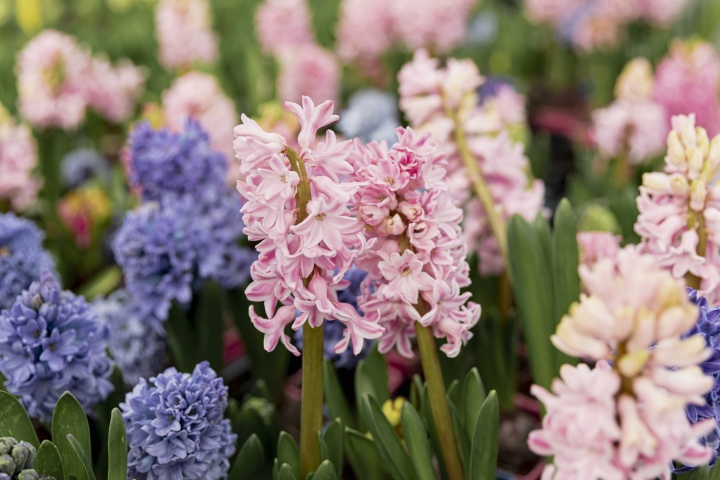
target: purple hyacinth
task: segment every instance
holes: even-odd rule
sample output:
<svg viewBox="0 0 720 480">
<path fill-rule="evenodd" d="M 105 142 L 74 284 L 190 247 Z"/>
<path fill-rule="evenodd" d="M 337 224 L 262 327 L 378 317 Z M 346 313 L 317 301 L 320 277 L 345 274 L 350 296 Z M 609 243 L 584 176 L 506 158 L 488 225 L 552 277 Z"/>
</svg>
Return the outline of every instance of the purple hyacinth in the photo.
<svg viewBox="0 0 720 480">
<path fill-rule="evenodd" d="M 7 380 L 5 384 L 9 392 L 19 397 L 30 415 L 49 423 L 55 403 L 65 391 L 70 391 L 87 411 L 91 411 L 96 404 L 105 399 L 114 388 L 110 380 L 113 364 L 106 354 L 109 338 L 109 330 L 106 324 L 100 321 L 92 308 L 83 297 L 61 290 L 57 282 L 50 272 L 44 271 L 40 280 L 31 284 L 28 290 L 19 295 L 11 308 L 0 313 L 0 370 Z"/>
<path fill-rule="evenodd" d="M 130 450 L 128 456 L 128 477 L 140 480 L 199 479 L 213 480 L 226 478 L 230 464 L 229 459 L 235 452 L 236 435 L 232 433 L 230 421 L 223 418 L 228 402 L 228 389 L 206 361 L 196 366 L 192 374 L 180 373 L 173 367 L 147 381 L 142 378 L 120 406 L 126 426 Z"/>
<path fill-rule="evenodd" d="M 140 378 L 148 378 L 161 372 L 165 366 L 165 353 L 166 347 L 163 335 L 152 329 L 141 313 L 141 309 L 131 301 L 124 289 L 115 292 L 107 298 L 99 299 L 94 302 L 93 306 L 100 319 L 108 324 L 111 333 L 110 344 L 110 352 L 115 362 L 120 369 L 126 384 L 130 386 L 136 385 Z"/>
<path fill-rule="evenodd" d="M 16 297 L 34 281 L 38 279 L 43 270 L 54 270 L 54 262 L 51 256 L 43 249 L 42 244 L 44 234 L 36 225 L 28 220 L 18 217 L 12 213 L 0 214 L 0 310 L 9 308 L 14 304 Z"/>
<path fill-rule="evenodd" d="M 177 133 L 164 129 L 155 130 L 148 122 L 141 122 L 134 128 L 129 140 L 129 182 L 140 189 L 143 201 L 157 201 L 167 195 L 192 195 L 198 202 L 213 202 L 220 191 L 225 189 L 225 181 L 228 164 L 223 154 L 212 150 L 208 135 L 195 120 L 188 119 L 182 132 Z"/>
</svg>

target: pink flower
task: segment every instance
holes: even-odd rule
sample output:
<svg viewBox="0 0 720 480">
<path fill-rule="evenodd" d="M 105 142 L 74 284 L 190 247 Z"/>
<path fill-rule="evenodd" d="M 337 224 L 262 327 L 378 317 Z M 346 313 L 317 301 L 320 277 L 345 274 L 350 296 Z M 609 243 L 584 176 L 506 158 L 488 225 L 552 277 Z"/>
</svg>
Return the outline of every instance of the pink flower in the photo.
<svg viewBox="0 0 720 480">
<path fill-rule="evenodd" d="M 156 8 L 155 19 L 156 35 L 160 49 L 159 54 L 161 63 L 168 69 L 187 68 L 196 62 L 215 63 L 217 56 L 217 39 L 211 28 L 210 6 L 208 0 L 160 0 Z"/>
<path fill-rule="evenodd" d="M 607 259 L 615 261 L 620 250 L 620 237 L 608 232 L 599 232 L 592 231 L 588 232 L 578 232 L 577 239 L 580 252 L 580 263 L 589 267 L 591 267 L 601 260 Z"/>
<path fill-rule="evenodd" d="M 278 83 L 279 96 L 281 100 L 295 102 L 300 101 L 303 96 L 327 100 L 334 100 L 338 96 L 340 69 L 336 58 L 328 51 L 314 44 L 306 44 L 283 52 L 280 58 L 281 71 Z"/>
<path fill-rule="evenodd" d="M 661 26 L 668 26 L 677 19 L 688 3 L 688 0 L 639 0 L 639 4 L 640 16 L 651 23 Z"/>
<path fill-rule="evenodd" d="M 263 51 L 280 57 L 285 51 L 292 50 L 300 46 L 314 43 L 309 11 L 306 0 L 266 0 L 257 8 L 255 24 L 258 36 Z"/>
<path fill-rule="evenodd" d="M 89 80 L 90 55 L 78 45 L 74 38 L 54 30 L 45 30 L 28 43 L 18 56 L 18 73 L 19 108 L 22 116 L 34 126 L 41 128 L 57 127 L 66 130 L 76 130 L 84 120 L 87 102 L 85 93 L 86 85 Z"/>
<path fill-rule="evenodd" d="M 382 286 L 380 293 L 388 298 L 392 298 L 398 295 L 404 300 L 413 304 L 418 303 L 418 292 L 431 290 L 433 286 L 433 280 L 430 275 L 422 271 L 424 264 L 417 259 L 416 254 L 410 250 L 405 250 L 402 255 L 396 252 L 389 255 L 381 255 L 383 260 L 379 262 L 378 267 L 383 276 L 388 283 Z"/>
<path fill-rule="evenodd" d="M 101 57 L 92 60 L 90 73 L 91 77 L 86 92 L 88 106 L 100 113 L 104 118 L 114 123 L 121 123 L 127 120 L 133 112 L 139 96 L 142 92 L 145 82 L 146 73 L 128 60 L 122 60 L 114 67 L 107 58 Z"/>
<path fill-rule="evenodd" d="M 1 118 L 7 114 L 0 104 L 0 173 L 0 199 L 7 200 L 14 209 L 22 209 L 30 205 L 35 199 L 41 184 L 40 179 L 35 177 L 32 173 L 37 164 L 37 152 L 35 140 L 29 128 L 22 124 L 15 124 L 11 117 Z"/>
<path fill-rule="evenodd" d="M 380 0 L 344 0 L 341 4 L 340 17 L 336 34 L 338 55 L 345 61 L 357 61 L 363 65 L 377 68 L 380 63 L 380 57 L 395 41 L 394 24 L 395 20 L 392 9 L 387 2 Z"/>
</svg>

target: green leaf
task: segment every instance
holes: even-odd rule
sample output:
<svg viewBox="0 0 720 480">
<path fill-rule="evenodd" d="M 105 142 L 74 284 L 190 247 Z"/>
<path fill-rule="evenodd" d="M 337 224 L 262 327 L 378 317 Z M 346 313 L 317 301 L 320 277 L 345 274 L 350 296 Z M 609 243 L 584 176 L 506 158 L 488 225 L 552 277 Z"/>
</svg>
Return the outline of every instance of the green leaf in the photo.
<svg viewBox="0 0 720 480">
<path fill-rule="evenodd" d="M 711 468 L 710 468 L 708 480 L 720 480 L 720 467 L 718 463 L 717 463 Z"/>
<path fill-rule="evenodd" d="M 540 240 L 536 229 L 517 214 L 510 219 L 508 226 L 508 239 L 510 266 L 512 271 L 513 289 L 521 318 L 523 323 L 529 351 L 531 372 L 534 382 L 548 389 L 556 372 L 555 361 L 555 350 L 549 339 L 554 332 L 554 314 L 552 282 L 548 281 L 548 274 L 551 270 L 544 246 L 545 240 Z M 540 236 L 545 237 L 544 233 Z"/>
<path fill-rule="evenodd" d="M 450 411 L 453 429 L 458 445 L 458 449 L 463 466 L 466 468 L 469 460 L 471 445 L 470 438 L 463 427 L 459 412 L 455 405 L 451 402 L 448 402 L 448 407 Z"/>
<path fill-rule="evenodd" d="M 408 452 L 418 474 L 418 480 L 436 480 L 434 469 L 432 463 L 433 454 L 431 450 L 426 430 L 423 422 L 415 409 L 409 402 L 404 402 L 402 409 L 402 416 L 401 420 L 403 435 L 408 448 Z"/>
<path fill-rule="evenodd" d="M 708 465 L 703 465 L 703 466 L 694 471 L 690 477 L 690 480 L 709 480 L 709 469 Z"/>
<path fill-rule="evenodd" d="M 63 466 L 59 451 L 53 443 L 45 439 L 38 450 L 35 463 L 33 468 L 39 473 L 53 477 L 57 480 L 64 480 Z"/>
<path fill-rule="evenodd" d="M 473 438 L 470 459 L 469 473 L 467 479 L 470 480 L 483 480 L 495 478 L 498 452 L 499 418 L 499 407 L 496 393 L 493 390 L 482 405 Z"/>
<path fill-rule="evenodd" d="M 389 478 L 389 473 L 382 459 L 374 442 L 358 431 L 345 427 L 345 448 L 347 456 L 356 478 L 361 479 L 377 479 L 379 480 Z"/>
<path fill-rule="evenodd" d="M 279 469 L 277 476 L 277 480 L 297 480 L 299 477 L 299 475 L 296 475 L 293 470 L 294 470 L 290 465 L 286 464 L 282 464 L 282 465 Z"/>
<path fill-rule="evenodd" d="M 78 295 L 82 295 L 89 302 L 99 295 L 106 295 L 116 289 L 122 278 L 122 271 L 119 267 L 114 265 L 106 268 L 99 273 L 84 284 L 81 288 L 77 290 Z"/>
<path fill-rule="evenodd" d="M 174 363 L 181 372 L 191 372 L 197 363 L 198 355 L 198 339 L 190 322 L 187 313 L 177 302 L 173 302 L 169 312 L 165 325 L 167 333 L 168 344 L 172 353 Z"/>
<path fill-rule="evenodd" d="M 320 465 L 312 477 L 312 480 L 337 480 L 339 477 L 336 472 L 336 468 L 331 461 L 325 459 Z"/>
<path fill-rule="evenodd" d="M 374 398 L 378 404 L 383 404 L 390 398 L 388 377 L 387 362 L 384 356 L 379 353 L 376 345 L 365 359 L 360 361 L 357 366 L 355 376 L 356 404 L 361 406 L 363 396 L 367 394 Z"/>
<path fill-rule="evenodd" d="M 53 412 L 52 423 L 52 438 L 60 454 L 66 478 L 75 475 L 79 480 L 90 478 L 86 473 L 81 458 L 68 440 L 68 435 L 71 435 L 84 451 L 91 455 L 90 431 L 87 419 L 82 407 L 76 399 L 69 392 L 65 392 L 58 401 Z"/>
<path fill-rule="evenodd" d="M 36 433 L 26 411 L 18 400 L 12 395 L 4 391 L 0 391 L 0 437 L 10 437 L 31 443 L 35 448 L 39 448 L 40 443 Z"/>
<path fill-rule="evenodd" d="M 338 417 L 330 423 L 320 435 L 321 452 L 323 460 L 329 460 L 336 468 L 336 475 L 339 479 L 342 475 L 342 470 L 344 461 L 343 440 L 343 425 L 340 419 Z"/>
<path fill-rule="evenodd" d="M 265 461 L 265 454 L 261 444 L 259 438 L 256 434 L 252 434 L 241 448 L 233 467 L 230 475 L 229 480 L 254 480 L 258 477 Z"/>
<path fill-rule="evenodd" d="M 450 384 L 447 389 L 446 394 L 451 403 L 453 403 L 458 408 L 461 402 L 462 394 L 459 380 L 455 378 Z"/>
<path fill-rule="evenodd" d="M 199 295 L 198 304 L 195 310 L 194 324 L 198 334 L 199 361 L 208 360 L 211 366 L 217 373 L 223 368 L 223 336 L 224 330 L 223 307 L 223 290 L 217 282 L 206 280 Z"/>
<path fill-rule="evenodd" d="M 108 438 L 108 480 L 125 480 L 127 477 L 127 440 L 125 426 L 120 410 L 116 408 L 112 410 Z"/>
<path fill-rule="evenodd" d="M 81 463 L 85 477 L 86 478 L 91 480 L 95 480 L 95 476 L 92 468 L 92 464 L 88 457 L 87 453 L 80 443 L 76 440 L 72 434 L 68 434 L 67 439 L 72 448 L 75 455 L 77 456 Z"/>
<path fill-rule="evenodd" d="M 482 405 L 486 397 L 485 389 L 477 368 L 472 368 L 465 378 L 463 383 L 461 412 L 462 420 L 469 438 L 473 437 L 478 416 Z"/>
<path fill-rule="evenodd" d="M 324 379 L 325 399 L 330 414 L 330 418 L 341 418 L 343 425 L 355 428 L 357 423 L 351 411 L 346 398 L 339 381 L 335 367 L 330 361 L 324 359 L 323 371 L 324 369 Z"/>
<path fill-rule="evenodd" d="M 413 480 L 417 478 L 417 473 L 408 455 L 402 445 L 394 429 L 390 424 L 375 400 L 375 399 L 366 393 L 363 397 L 361 408 L 364 413 L 363 415 L 380 454 L 394 478 L 398 480 Z"/>
<path fill-rule="evenodd" d="M 300 469 L 300 455 L 298 446 L 296 442 L 288 433 L 284 431 L 280 433 L 278 443 L 277 458 L 281 466 L 281 470 L 286 465 L 291 466 L 291 471 L 296 478 L 301 478 Z"/>
</svg>

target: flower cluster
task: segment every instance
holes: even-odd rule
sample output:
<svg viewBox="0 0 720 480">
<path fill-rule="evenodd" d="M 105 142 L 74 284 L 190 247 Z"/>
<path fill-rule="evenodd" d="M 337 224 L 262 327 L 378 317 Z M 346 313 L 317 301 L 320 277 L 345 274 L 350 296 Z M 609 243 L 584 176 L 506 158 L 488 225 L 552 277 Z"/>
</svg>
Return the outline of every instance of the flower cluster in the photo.
<svg viewBox="0 0 720 480">
<path fill-rule="evenodd" d="M 629 163 L 638 164 L 655 157 L 662 151 L 667 133 L 665 108 L 651 99 L 653 92 L 653 76 L 651 63 L 643 58 L 636 58 L 627 64 L 618 79 L 615 88 L 615 101 L 607 107 L 593 112 L 594 136 L 601 154 L 609 158 L 624 156 Z"/>
<path fill-rule="evenodd" d="M 669 54 L 657 64 L 653 96 L 653 100 L 665 108 L 668 127 L 671 116 L 695 114 L 698 124 L 703 127 L 712 135 L 720 134 L 720 100 L 717 95 L 720 90 L 720 58 L 710 43 L 695 40 L 691 41 L 675 41 L 672 45 Z"/>
<path fill-rule="evenodd" d="M 16 124 L 0 103 L 0 170 L 2 174 L 0 178 L 0 203 L 7 200 L 14 209 L 21 209 L 32 203 L 36 197 L 42 182 L 31 173 L 37 164 L 37 154 L 36 143 L 28 126 L 23 124 Z"/>
<path fill-rule="evenodd" d="M 596 1 L 592 0 L 525 0 L 525 5 L 528 16 L 534 22 L 547 23 L 553 26 L 560 37 L 567 43 L 579 49 L 587 51 L 614 46 L 625 34 L 627 24 L 634 21 L 644 21 L 657 26 L 667 26 L 678 17 L 689 0 L 637 0 L 630 2 L 619 0 Z"/>
<path fill-rule="evenodd" d="M 148 380 L 142 379 L 126 397 L 125 402 L 120 404 L 127 431 L 128 442 L 130 449 L 128 456 L 128 477 L 140 480 L 155 480 L 181 478 L 191 480 L 218 480 L 226 478 L 230 466 L 229 459 L 235 452 L 236 435 L 232 433 L 230 420 L 222 419 L 228 403 L 228 389 L 206 361 L 196 366 L 192 374 L 182 373 L 172 368 Z"/>
<path fill-rule="evenodd" d="M 36 459 L 37 451 L 33 445 L 24 441 L 18 441 L 11 437 L 2 437 L 0 440 L 0 480 L 55 480 L 55 477 L 38 473 L 33 469 Z"/>
<path fill-rule="evenodd" d="M 110 380 L 113 365 L 106 353 L 110 333 L 107 325 L 99 320 L 92 307 L 83 297 L 75 296 L 71 291 L 62 291 L 50 272 L 45 271 L 37 281 L 19 295 L 11 308 L 0 313 L 0 370 L 7 379 L 5 386 L 10 393 L 19 397 L 30 416 L 39 418 L 42 422 L 49 422 L 56 402 L 64 392 L 68 391 L 74 395 L 86 411 L 91 411 L 97 403 L 105 399 L 114 388 Z"/>
<path fill-rule="evenodd" d="M 78 44 L 74 38 L 54 30 L 45 30 L 31 41 L 20 53 L 18 59 L 18 74 L 19 106 L 21 115 L 34 126 L 42 128 L 56 127 L 66 130 L 76 130 L 84 120 L 86 108 L 93 108 L 109 121 L 117 123 L 125 121 L 133 111 L 137 99 L 143 88 L 145 76 L 139 69 L 126 60 L 114 67 L 105 57 L 93 58 L 90 53 Z"/>
<path fill-rule="evenodd" d="M 364 89 L 353 94 L 348 101 L 348 107 L 342 113 L 341 119 L 338 123 L 338 128 L 347 138 L 358 138 L 364 142 L 385 140 L 392 143 L 396 137 L 395 130 L 400 124 L 397 108 L 397 100 L 392 94 L 373 89 Z"/>
<path fill-rule="evenodd" d="M 296 46 L 313 43 L 314 37 L 310 20 L 310 14 L 306 0 L 265 0 L 258 8 L 256 12 L 256 20 L 255 24 L 259 42 L 264 52 L 280 57 L 287 51 L 292 51 Z"/>
<path fill-rule="evenodd" d="M 585 232 L 578 232 L 577 237 L 578 246 L 580 251 L 580 263 L 589 267 L 594 266 L 598 261 L 606 259 L 615 260 L 620 251 L 620 237 L 608 232 L 596 231 L 587 231 Z"/>
<path fill-rule="evenodd" d="M 368 248 L 358 256 L 357 265 L 368 273 L 358 305 L 368 319 L 383 326 L 385 330 L 379 342 L 379 351 L 385 353 L 394 347 L 405 357 L 413 357 L 411 340 L 415 333 L 415 322 L 432 329 L 434 336 L 448 340 L 441 349 L 453 358 L 472 336 L 471 329 L 480 318 L 480 306 L 469 301 L 470 292 L 460 294 L 460 289 L 469 285 L 469 267 L 466 261 L 467 248 L 461 238 L 462 210 L 456 206 L 444 180 L 446 161 L 437 152 L 429 134 L 418 135 L 410 129 L 397 128 L 398 141 L 389 149 L 385 143 L 372 142 L 366 146 L 357 141 L 350 160 L 355 172 L 354 180 L 364 186 L 356 192 L 353 201 L 353 210 L 364 224 Z"/>
<path fill-rule="evenodd" d="M 125 291 L 120 290 L 115 292 L 108 297 L 96 300 L 93 306 L 99 318 L 108 325 L 111 333 L 109 346 L 110 352 L 116 364 L 122 373 L 125 383 L 130 386 L 136 385 L 141 378 L 149 378 L 161 372 L 165 365 L 165 343 L 160 333 L 152 328 L 153 324 L 149 322 L 140 314 L 141 309 L 130 301 Z"/>
<path fill-rule="evenodd" d="M 169 69 L 177 69 L 186 68 L 197 62 L 214 63 L 218 54 L 218 41 L 211 29 L 211 20 L 210 5 L 208 0 L 161 0 L 156 7 L 155 16 L 156 34 L 159 46 L 159 57 L 162 64 Z"/>
<path fill-rule="evenodd" d="M 342 3 L 337 33 L 339 54 L 345 61 L 356 61 L 365 67 L 375 67 L 379 64 L 381 55 L 394 46 L 402 45 L 411 51 L 420 48 L 427 48 L 440 53 L 449 51 L 464 39 L 468 21 L 474 2 L 470 0 L 396 0 L 392 2 L 385 2 L 381 0 L 346 0 Z"/>
<path fill-rule="evenodd" d="M 714 303 L 716 287 L 720 284 L 720 193 L 714 181 L 720 169 L 720 136 L 710 141 L 705 130 L 696 126 L 693 115 L 673 117 L 673 129 L 668 136 L 664 172 L 645 173 L 637 202 L 639 214 L 634 230 L 642 237 L 642 249 L 656 256 L 660 264 L 671 270 L 675 278 L 685 277 L 690 285 L 711 296 L 710 301 Z"/>
<path fill-rule="evenodd" d="M 17 296 L 33 282 L 38 279 L 43 270 L 54 270 L 54 259 L 43 249 L 42 242 L 45 234 L 34 224 L 28 220 L 16 216 L 12 213 L 0 214 L 0 273 L 0 310 L 7 309 L 13 305 Z"/>
<path fill-rule="evenodd" d="M 103 182 L 108 180 L 111 175 L 111 167 L 106 157 L 98 151 L 91 148 L 78 148 L 70 152 L 63 157 L 61 161 L 61 169 L 60 174 L 63 185 L 69 188 L 78 188 L 87 182 L 92 179 L 98 179 Z"/>
<path fill-rule="evenodd" d="M 112 207 L 103 189 L 96 185 L 87 185 L 69 192 L 59 202 L 57 208 L 58 215 L 71 234 L 77 247 L 81 249 L 88 249 L 95 239 L 98 228 L 106 224 L 112 213 Z"/>
<path fill-rule="evenodd" d="M 523 151 L 523 146 L 513 141 L 502 118 L 487 103 L 479 104 L 476 89 L 484 82 L 473 61 L 449 59 L 445 68 L 441 68 L 437 59 L 430 58 L 426 51 L 417 51 L 412 62 L 404 66 L 399 75 L 400 87 L 400 105 L 414 128 L 421 132 L 430 132 L 439 144 L 439 150 L 447 159 L 448 188 L 460 203 L 466 201 L 470 195 L 471 173 L 464 167 L 460 142 L 464 144 L 474 159 L 489 190 L 496 212 L 505 220 L 518 213 L 528 220 L 533 220 L 542 208 L 544 187 L 541 181 L 529 179 L 529 162 Z M 479 252 L 481 273 L 485 275 L 502 273 L 504 263 L 497 240 L 493 235 L 483 206 L 477 198 L 467 204 L 465 231 L 466 242 Z"/>
<path fill-rule="evenodd" d="M 162 106 L 165 122 L 169 129 L 176 132 L 183 131 L 188 118 L 194 118 L 208 134 L 213 150 L 221 152 L 228 158 L 232 157 L 233 128 L 238 122 L 238 117 L 232 100 L 225 95 L 215 77 L 201 72 L 189 72 L 176 79 L 170 89 L 163 93 Z"/>
<path fill-rule="evenodd" d="M 260 241 L 256 247 L 260 257 L 251 267 L 252 282 L 245 291 L 249 300 L 264 302 L 267 318 L 261 318 L 251 306 L 251 321 L 265 336 L 265 349 L 273 350 L 279 341 L 295 354 L 300 354 L 283 330 L 290 323 L 295 331 L 306 323 L 316 328 L 326 320 L 336 320 L 344 325 L 345 333 L 334 349 L 338 353 L 343 352 L 352 340 L 353 353 L 362 351 L 364 340 L 378 338 L 384 329 L 376 323 L 360 317 L 353 306 L 338 300 L 336 291 L 347 287 L 348 282 L 343 282 L 343 276 L 351 267 L 356 256 L 366 248 L 362 222 L 351 216 L 347 204 L 360 186 L 355 183 L 341 182 L 341 178 L 353 174 L 353 168 L 347 160 L 353 148 L 351 141 L 338 142 L 332 129 L 327 132 L 324 141 L 316 140 L 317 130 L 339 119 L 332 114 L 333 103 L 328 101 L 316 106 L 310 98 L 303 97 L 302 106 L 288 101 L 285 107 L 298 117 L 301 127 L 297 140 L 300 151 L 295 152 L 282 135 L 265 131 L 254 121 L 243 115 L 243 123 L 235 128 L 234 150 L 241 163 L 238 189 L 246 201 L 242 209 L 245 232 L 251 241 Z"/>
<path fill-rule="evenodd" d="M 595 367 L 564 365 L 561 370 L 561 378 L 553 383 L 553 394 L 538 386 L 533 386 L 532 391 L 544 404 L 547 410 L 542 429 L 530 433 L 529 446 L 538 455 L 554 455 L 554 464 L 545 468 L 547 478 L 608 478 L 649 480 L 657 478 L 669 478 L 673 460 L 696 466 L 709 462 L 712 452 L 698 441 L 715 430 L 715 420 L 709 420 L 691 424 L 684 411 L 688 404 L 705 405 L 705 394 L 713 387 L 713 378 L 704 374 L 699 365 L 711 355 L 701 335 L 683 336 L 695 323 L 698 308 L 690 302 L 682 284 L 658 266 L 654 257 L 637 253 L 633 247 L 627 247 L 618 254 L 617 259 L 603 259 L 590 268 L 581 264 L 579 272 L 587 292 L 562 320 L 551 340 L 561 352 L 598 362 Z"/>
</svg>

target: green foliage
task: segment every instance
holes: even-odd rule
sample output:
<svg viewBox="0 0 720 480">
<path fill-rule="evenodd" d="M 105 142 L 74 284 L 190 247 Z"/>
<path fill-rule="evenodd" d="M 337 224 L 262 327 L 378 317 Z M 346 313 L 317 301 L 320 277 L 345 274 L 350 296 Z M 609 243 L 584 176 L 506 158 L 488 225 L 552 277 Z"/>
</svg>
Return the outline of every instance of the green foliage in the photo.
<svg viewBox="0 0 720 480">
<path fill-rule="evenodd" d="M 37 435 L 29 418 L 25 410 L 17 399 L 12 395 L 4 391 L 0 391 L 0 437 L 11 437 L 23 441 L 29 442 L 37 449 L 40 445 Z"/>
</svg>

